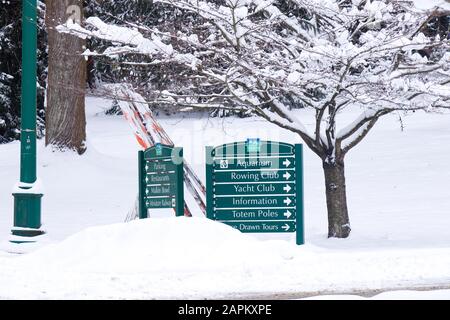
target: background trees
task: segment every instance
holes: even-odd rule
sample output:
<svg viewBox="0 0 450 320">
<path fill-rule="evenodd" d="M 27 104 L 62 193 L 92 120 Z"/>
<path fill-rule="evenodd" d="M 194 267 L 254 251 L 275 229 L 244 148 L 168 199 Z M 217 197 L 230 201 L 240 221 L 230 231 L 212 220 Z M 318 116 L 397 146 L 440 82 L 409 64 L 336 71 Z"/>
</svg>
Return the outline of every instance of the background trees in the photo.
<svg viewBox="0 0 450 320">
<path fill-rule="evenodd" d="M 6 1 L 1 3 L 0 8 L 0 143 L 5 143 L 19 138 L 20 134 L 20 106 L 21 72 L 21 1 Z M 46 49 L 46 35 L 44 23 L 44 18 L 45 8 L 42 2 L 39 2 L 38 12 L 39 16 L 38 23 L 38 78 L 37 80 L 39 84 L 37 101 L 38 117 L 38 136 L 42 138 L 44 126 L 44 95 L 46 83 L 47 54 Z"/>
</svg>

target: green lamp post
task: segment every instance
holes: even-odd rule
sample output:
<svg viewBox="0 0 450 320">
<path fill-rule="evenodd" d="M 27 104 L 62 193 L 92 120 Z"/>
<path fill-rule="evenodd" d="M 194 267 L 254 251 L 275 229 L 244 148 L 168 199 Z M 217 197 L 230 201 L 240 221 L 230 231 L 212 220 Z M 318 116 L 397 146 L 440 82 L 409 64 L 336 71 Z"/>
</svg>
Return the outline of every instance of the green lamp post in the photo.
<svg viewBox="0 0 450 320">
<path fill-rule="evenodd" d="M 32 241 L 30 237 L 38 236 L 44 233 L 41 229 L 41 199 L 43 195 L 37 186 L 36 161 L 36 125 L 37 77 L 37 0 L 22 0 L 22 79 L 21 114 L 21 147 L 20 170 L 20 181 L 13 193 L 14 199 L 14 226 L 11 231 L 14 236 L 27 237 Z M 28 242 L 26 240 L 17 242 Z"/>
</svg>

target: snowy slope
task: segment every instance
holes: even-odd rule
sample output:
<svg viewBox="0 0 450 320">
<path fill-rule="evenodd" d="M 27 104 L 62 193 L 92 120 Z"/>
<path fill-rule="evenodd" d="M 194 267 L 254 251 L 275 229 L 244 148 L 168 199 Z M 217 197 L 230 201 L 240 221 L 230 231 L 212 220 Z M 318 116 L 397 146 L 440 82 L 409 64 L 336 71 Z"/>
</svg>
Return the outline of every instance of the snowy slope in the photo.
<svg viewBox="0 0 450 320">
<path fill-rule="evenodd" d="M 111 102 L 93 98 L 89 100 L 87 111 L 88 122 L 87 126 L 88 150 L 82 157 L 70 153 L 66 154 L 54 153 L 43 147 L 43 141 L 38 141 L 38 173 L 44 185 L 45 193 L 42 203 L 43 219 L 43 228 L 49 231 L 48 236 L 53 239 L 60 240 L 71 234 L 89 226 L 114 222 L 124 221 L 126 214 L 132 205 L 137 191 L 137 184 L 133 178 L 137 173 L 137 153 L 138 147 L 125 121 L 120 117 L 108 117 L 101 115 L 101 111 L 111 106 Z M 12 225 L 13 200 L 11 193 L 13 186 L 17 181 L 19 176 L 19 157 L 20 143 L 17 142 L 0 146 L 0 217 L 0 241 L 5 240 Z"/>
<path fill-rule="evenodd" d="M 450 193 L 448 186 L 450 175 L 450 115 L 417 114 L 403 118 L 404 132 L 400 130 L 398 118 L 393 115 L 380 123 L 364 142 L 349 154 L 346 167 L 350 218 L 353 230 L 350 239 L 327 239 L 326 212 L 321 164 L 316 155 L 305 149 L 305 210 L 306 246 L 295 246 L 292 236 L 244 235 L 226 226 L 197 217 L 193 219 L 171 218 L 121 223 L 132 205 L 137 191 L 137 146 L 123 117 L 105 116 L 98 112 L 109 107 L 110 102 L 99 99 L 88 98 L 88 153 L 81 157 L 74 154 L 54 154 L 40 145 L 39 174 L 46 187 L 43 203 L 43 224 L 48 233 L 40 244 L 42 249 L 20 256 L 7 254 L 9 231 L 12 225 L 12 201 L 11 190 L 18 177 L 19 143 L 0 145 L 0 288 L 0 298 L 204 298 L 284 293 L 296 295 L 300 292 L 318 293 L 348 292 L 353 289 L 366 290 L 409 288 L 426 285 L 450 286 Z M 204 146 L 257 137 L 294 143 L 300 143 L 297 136 L 257 119 L 210 119 L 200 116 L 184 120 L 181 116 L 162 117 L 161 122 L 176 143 L 184 147 L 185 156 L 204 179 Z M 343 114 L 344 123 L 351 121 L 351 115 Z"/>
</svg>

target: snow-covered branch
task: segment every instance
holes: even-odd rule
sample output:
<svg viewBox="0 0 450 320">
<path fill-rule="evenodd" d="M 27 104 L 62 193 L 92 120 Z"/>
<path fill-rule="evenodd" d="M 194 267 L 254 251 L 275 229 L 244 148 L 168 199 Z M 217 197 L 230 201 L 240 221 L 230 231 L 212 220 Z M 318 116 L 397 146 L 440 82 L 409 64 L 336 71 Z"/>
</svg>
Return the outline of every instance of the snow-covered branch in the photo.
<svg viewBox="0 0 450 320">
<path fill-rule="evenodd" d="M 183 84 L 149 91 L 147 97 L 149 101 L 161 101 L 182 107 L 237 109 L 253 113 L 281 127 L 298 133 L 309 147 L 323 158 L 333 159 L 342 156 L 364 138 L 381 116 L 396 110 L 431 110 L 448 107 L 450 96 L 450 42 L 442 35 L 423 32 L 426 22 L 430 21 L 430 12 L 419 11 L 411 3 L 383 0 L 360 3 L 346 2 L 343 6 L 332 0 L 288 0 L 284 6 L 274 0 L 228 0 L 220 3 L 202 0 L 157 0 L 167 7 L 185 12 L 195 17 L 177 30 L 142 26 L 130 22 L 120 26 L 106 24 L 96 18 L 87 19 L 85 27 L 69 23 L 59 27 L 61 32 L 76 33 L 84 37 L 94 37 L 110 43 L 110 47 L 101 53 L 87 52 L 92 55 L 116 56 L 120 54 L 143 54 L 158 60 L 152 65 L 158 65 Z M 346 109 L 361 110 L 361 115 L 338 132 L 337 115 Z M 315 130 L 312 135 L 306 128 L 304 119 L 299 119 L 295 110 L 300 108 L 312 109 Z"/>
</svg>

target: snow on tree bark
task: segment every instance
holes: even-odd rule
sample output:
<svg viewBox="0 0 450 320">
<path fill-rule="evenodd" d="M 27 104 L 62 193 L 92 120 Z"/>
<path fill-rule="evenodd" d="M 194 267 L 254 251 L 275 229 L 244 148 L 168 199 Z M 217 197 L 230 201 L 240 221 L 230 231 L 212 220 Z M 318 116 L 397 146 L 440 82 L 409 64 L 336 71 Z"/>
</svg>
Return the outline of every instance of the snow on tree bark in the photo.
<svg viewBox="0 0 450 320">
<path fill-rule="evenodd" d="M 85 143 L 86 135 L 85 102 L 86 70 L 86 61 L 82 54 L 85 49 L 85 40 L 71 35 L 57 32 L 56 26 L 67 21 L 67 19 L 75 19 L 74 23 L 80 23 L 82 16 L 82 0 L 63 1 L 59 0 L 47 0 L 46 23 L 48 32 L 49 54 L 48 60 L 49 62 L 48 73 L 46 127 L 46 145 L 51 145 L 60 150 L 70 149 L 76 151 L 80 154 L 84 153 L 86 149 Z"/>
</svg>

